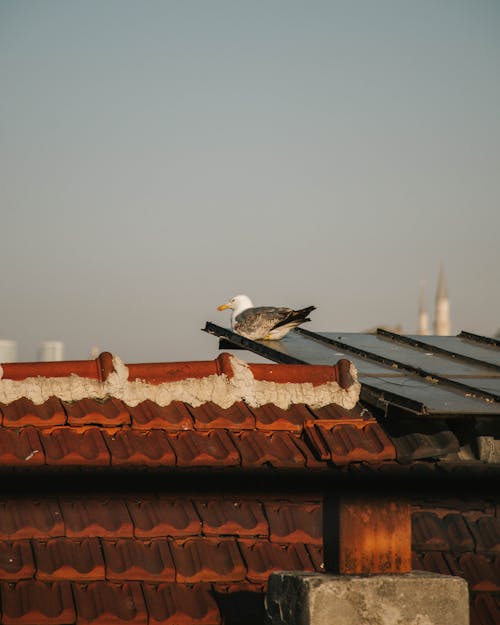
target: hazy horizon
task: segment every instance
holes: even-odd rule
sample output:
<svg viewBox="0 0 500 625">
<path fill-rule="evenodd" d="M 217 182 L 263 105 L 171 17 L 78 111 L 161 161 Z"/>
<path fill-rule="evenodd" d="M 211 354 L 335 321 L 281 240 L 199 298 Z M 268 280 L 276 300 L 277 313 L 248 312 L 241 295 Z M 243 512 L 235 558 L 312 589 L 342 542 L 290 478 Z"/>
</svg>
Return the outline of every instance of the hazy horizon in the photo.
<svg viewBox="0 0 500 625">
<path fill-rule="evenodd" d="M 68 359 L 87 358 L 93 345 L 131 362 L 214 358 L 218 340 L 200 331 L 207 320 L 228 326 L 230 316 L 215 309 L 236 293 L 247 293 L 256 305 L 316 306 L 309 329 L 345 332 L 401 324 L 405 333 L 416 333 L 420 281 L 425 279 L 427 308 L 432 324 L 437 276 L 442 262 L 445 270 L 453 333 L 465 330 L 493 336 L 500 328 L 500 115 L 500 4 L 492 0 L 441 2 L 358 1 L 266 2 L 128 1 L 0 0 L 0 172 L 2 295 L 0 339 L 17 340 L 20 360 L 33 360 L 42 340 L 62 339 Z"/>
</svg>

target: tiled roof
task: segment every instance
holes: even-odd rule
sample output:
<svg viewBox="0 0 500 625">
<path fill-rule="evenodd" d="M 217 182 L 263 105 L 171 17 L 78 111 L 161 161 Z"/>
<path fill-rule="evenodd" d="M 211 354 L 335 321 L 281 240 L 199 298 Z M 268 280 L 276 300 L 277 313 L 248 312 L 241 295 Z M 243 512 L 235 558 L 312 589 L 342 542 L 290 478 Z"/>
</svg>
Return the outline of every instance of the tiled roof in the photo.
<svg viewBox="0 0 500 625">
<path fill-rule="evenodd" d="M 359 389 L 354 372 L 346 360 L 335 366 L 245 365 L 225 355 L 207 362 L 124 365 L 107 353 L 93 361 L 4 365 L 0 388 L 0 468 L 10 487 L 0 498 L 0 624 L 128 624 L 210 625 L 263 622 L 263 596 L 270 573 L 278 569 L 323 571 L 323 508 L 321 495 L 310 493 L 299 484 L 285 492 L 273 480 L 282 475 L 324 476 L 371 471 L 383 477 L 396 470 L 439 467 L 438 458 L 461 449 L 457 438 L 444 427 L 420 431 L 391 428 L 358 402 Z M 500 504 L 497 498 L 468 509 L 441 501 L 439 507 L 415 502 L 413 513 L 414 567 L 465 576 L 472 591 L 473 625 L 491 625 L 498 622 L 500 583 Z M 24 477 L 24 488 L 40 473 L 49 477 L 32 491 L 12 492 L 15 478 Z M 220 489 L 217 476 L 233 474 L 241 488 L 229 493 Z M 118 476 L 119 492 L 96 487 L 103 475 Z M 185 475 L 200 477 L 189 492 L 182 488 Z M 266 489 L 252 479 L 257 474 L 265 478 Z M 71 491 L 73 477 L 78 476 L 78 490 Z"/>
</svg>

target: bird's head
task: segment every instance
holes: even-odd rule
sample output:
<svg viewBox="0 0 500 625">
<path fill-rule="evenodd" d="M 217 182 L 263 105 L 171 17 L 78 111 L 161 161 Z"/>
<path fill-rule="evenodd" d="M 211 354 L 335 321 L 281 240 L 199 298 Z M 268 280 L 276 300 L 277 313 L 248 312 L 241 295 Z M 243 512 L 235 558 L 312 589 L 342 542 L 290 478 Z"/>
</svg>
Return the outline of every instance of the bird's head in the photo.
<svg viewBox="0 0 500 625">
<path fill-rule="evenodd" d="M 231 309 L 234 311 L 240 311 L 254 307 L 249 297 L 245 295 L 241 294 L 233 297 L 228 302 L 217 307 L 217 310 L 222 311 L 226 309 Z"/>
</svg>

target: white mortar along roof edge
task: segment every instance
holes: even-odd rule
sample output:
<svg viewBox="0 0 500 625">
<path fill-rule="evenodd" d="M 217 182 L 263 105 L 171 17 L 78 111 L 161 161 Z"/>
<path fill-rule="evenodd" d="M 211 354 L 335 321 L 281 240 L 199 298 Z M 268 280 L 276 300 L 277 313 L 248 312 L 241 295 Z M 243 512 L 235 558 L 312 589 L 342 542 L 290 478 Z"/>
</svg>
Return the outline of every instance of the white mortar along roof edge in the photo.
<svg viewBox="0 0 500 625">
<path fill-rule="evenodd" d="M 146 400 L 150 400 L 160 406 L 165 406 L 174 401 L 181 401 L 196 407 L 208 402 L 213 402 L 222 408 L 228 408 L 236 402 L 243 401 L 251 407 L 257 407 L 271 403 L 284 410 L 294 404 L 306 404 L 314 408 L 320 408 L 334 403 L 348 410 L 353 409 L 359 399 L 361 385 L 358 381 L 356 368 L 351 364 L 350 372 L 354 382 L 348 389 L 344 389 L 334 380 L 315 386 L 311 383 L 286 383 L 256 380 L 248 364 L 234 356 L 230 356 L 233 374 L 231 378 L 222 373 L 199 378 L 188 378 L 184 380 L 154 384 L 138 379 L 129 381 L 127 367 L 118 356 L 113 355 L 114 370 L 105 381 L 81 377 L 75 374 L 65 377 L 32 377 L 21 380 L 0 379 L 0 403 L 8 404 L 25 397 L 38 406 L 54 396 L 63 401 L 70 402 L 87 398 L 101 400 L 114 397 L 133 407 Z"/>
</svg>

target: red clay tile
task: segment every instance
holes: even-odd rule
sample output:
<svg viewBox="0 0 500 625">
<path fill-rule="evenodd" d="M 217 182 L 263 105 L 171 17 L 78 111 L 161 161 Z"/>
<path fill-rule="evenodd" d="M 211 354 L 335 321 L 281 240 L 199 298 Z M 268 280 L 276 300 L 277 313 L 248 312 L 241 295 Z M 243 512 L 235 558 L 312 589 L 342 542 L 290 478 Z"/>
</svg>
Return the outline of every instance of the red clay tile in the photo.
<svg viewBox="0 0 500 625">
<path fill-rule="evenodd" d="M 86 584 L 79 583 L 73 585 L 74 594 L 78 617 L 78 625 L 120 625 L 124 624 L 135 625 L 147 625 L 148 619 L 146 609 L 140 584 L 135 582 L 118 584 L 109 582 L 99 581 Z"/>
<path fill-rule="evenodd" d="M 311 559 L 313 565 L 313 569 L 317 572 L 325 572 L 324 555 L 323 549 L 322 545 L 314 544 L 307 544 L 306 548 Z"/>
<path fill-rule="evenodd" d="M 438 552 L 430 551 L 421 556 L 421 561 L 423 568 L 423 570 L 449 576 L 451 574 L 457 575 L 458 571 L 450 569 L 451 560 L 445 558 L 442 552 Z"/>
<path fill-rule="evenodd" d="M 340 421 L 345 423 L 361 421 L 361 423 L 375 423 L 376 421 L 370 411 L 359 404 L 357 404 L 351 409 L 347 409 L 337 404 L 330 404 L 320 408 L 315 408 L 309 407 L 309 410 L 313 413 L 317 420 L 324 422 L 324 427 L 332 426 L 336 422 Z"/>
<path fill-rule="evenodd" d="M 469 526 L 471 529 L 476 542 L 476 550 L 481 553 L 500 553 L 500 517 L 484 516 L 473 522 L 469 522 Z"/>
<path fill-rule="evenodd" d="M 132 418 L 132 427 L 135 429 L 145 430 L 158 429 L 178 431 L 181 430 L 189 430 L 193 428 L 193 421 L 191 416 L 184 403 L 178 401 L 174 401 L 163 407 L 149 400 L 146 400 L 134 407 L 126 406 Z"/>
<path fill-rule="evenodd" d="M 265 541 L 258 541 L 254 542 L 246 541 L 239 541 L 240 550 L 248 569 L 247 578 L 252 582 L 258 583 L 267 581 L 267 579 L 272 572 L 280 570 L 289 571 L 297 570 L 304 571 L 313 571 L 314 568 L 306 548 L 303 544 L 282 545 Z"/>
<path fill-rule="evenodd" d="M 102 540 L 103 551 L 106 564 L 106 577 L 111 581 L 119 581 L 130 580 L 158 582 L 175 580 L 175 573 L 172 558 L 167 540 L 163 538 L 145 541 L 134 539 Z"/>
<path fill-rule="evenodd" d="M 253 374 L 255 379 L 261 381 L 268 381 L 278 383 L 309 383 L 313 386 L 321 385 L 333 381 L 344 384 L 349 383 L 346 388 L 352 384 L 352 379 L 347 379 L 346 365 L 339 360 L 337 364 L 332 366 L 326 365 L 312 365 L 293 364 L 281 365 L 266 363 L 249 363 L 249 367 Z M 350 369 L 350 362 L 343 360 L 347 365 L 347 369 Z"/>
<path fill-rule="evenodd" d="M 296 404 L 285 410 L 273 404 L 265 404 L 265 405 L 251 409 L 255 417 L 256 424 L 256 428 L 260 430 L 271 431 L 281 430 L 293 432 L 301 432 L 306 421 L 311 419 L 311 413 L 304 404 Z"/>
<path fill-rule="evenodd" d="M 412 545 L 414 550 L 421 551 L 448 551 L 450 547 L 442 521 L 435 513 L 429 512 L 414 512 L 412 515 Z"/>
<path fill-rule="evenodd" d="M 303 467 L 306 463 L 305 457 L 294 442 L 294 435 L 284 432 L 265 433 L 260 431 L 248 431 L 250 432 L 235 433 L 231 434 L 241 455 L 243 467 L 261 467 L 266 465 L 270 465 L 274 467 L 291 468 Z"/>
<path fill-rule="evenodd" d="M 453 552 L 465 552 L 474 551 L 474 541 L 469 528 L 462 514 L 456 513 L 450 513 L 444 517 L 443 522 L 447 537 L 449 541 L 450 547 Z"/>
<path fill-rule="evenodd" d="M 320 504 L 312 503 L 294 503 L 286 501 L 272 503 L 265 503 L 265 509 L 266 515 L 269 521 L 271 541 L 283 543 L 307 543 L 321 545 L 323 538 L 322 508 Z"/>
<path fill-rule="evenodd" d="M 101 431 L 96 427 L 91 427 L 81 430 L 69 427 L 61 427 L 47 432 L 41 431 L 40 435 L 46 454 L 46 461 L 48 465 L 65 466 L 106 466 L 110 464 L 110 455 L 103 438 Z"/>
<path fill-rule="evenodd" d="M 158 585 L 144 584 L 143 589 L 149 616 L 149 625 L 199 625 L 218 625 L 221 621 L 217 604 L 210 590 L 209 586 L 201 584 L 194 586 L 167 583 L 163 583 Z"/>
<path fill-rule="evenodd" d="M 3 374 L 3 379 L 16 380 L 22 380 L 34 377 L 67 377 L 73 374 L 86 378 L 97 379 L 105 379 L 102 375 L 102 366 L 108 357 L 112 359 L 111 354 L 103 353 L 97 360 L 43 362 L 11 363 L 2 364 Z"/>
<path fill-rule="evenodd" d="M 37 430 L 33 427 L 29 427 L 18 430 L 12 430 L 0 428 L 0 466 L 21 467 L 26 467 L 37 466 L 45 463 L 45 456 Z"/>
<path fill-rule="evenodd" d="M 74 580 L 78 581 L 89 580 L 101 580 L 105 578 L 104 563 L 99 540 L 95 538 L 72 539 L 58 538 L 45 541 L 33 541 L 33 548 L 37 569 L 36 577 L 41 580 L 49 581 L 66 580 Z"/>
<path fill-rule="evenodd" d="M 129 425 L 131 421 L 130 415 L 124 403 L 114 397 L 103 401 L 86 398 L 81 400 L 73 402 L 64 402 L 64 406 L 68 416 L 68 423 L 73 426 L 94 425 L 98 425 L 106 427 Z"/>
<path fill-rule="evenodd" d="M 500 580 L 496 574 L 492 563 L 484 555 L 474 554 L 464 554 L 459 559 L 458 563 L 463 575 L 468 582 L 472 591 L 500 592 Z"/>
<path fill-rule="evenodd" d="M 0 541 L 0 580 L 16 580 L 29 579 L 34 577 L 35 569 L 31 547 L 28 540 L 12 542 Z"/>
<path fill-rule="evenodd" d="M 262 510 L 262 506 L 259 502 L 234 499 L 224 499 L 218 498 L 195 501 L 196 508 L 203 524 L 203 533 L 208 536 L 234 535 L 239 536 L 267 536 L 269 532 L 268 524 Z"/>
<path fill-rule="evenodd" d="M 139 499 L 128 498 L 126 502 L 133 523 L 135 536 L 141 538 L 164 537 L 168 536 L 180 538 L 199 534 L 201 529 L 201 523 L 191 502 L 180 498 L 172 499 L 146 497 Z"/>
<path fill-rule="evenodd" d="M 198 432 L 192 431 L 182 432 L 177 435 L 169 434 L 169 440 L 174 450 L 177 460 L 177 465 L 181 467 L 197 467 L 201 466 L 216 467 L 234 466 L 240 464 L 240 457 L 238 452 L 227 432 L 224 430 L 214 430 L 210 432 Z"/>
<path fill-rule="evenodd" d="M 66 415 L 61 401 L 55 397 L 51 397 L 42 404 L 36 405 L 29 399 L 23 397 L 9 404 L 0 404 L 0 410 L 3 415 L 3 426 L 13 428 L 25 427 L 30 425 L 40 428 L 64 425 L 66 422 Z"/>
<path fill-rule="evenodd" d="M 0 539 L 46 538 L 64 535 L 64 526 L 61 511 L 56 500 L 50 499 L 21 499 L 13 498 L 0 500 Z"/>
<path fill-rule="evenodd" d="M 329 459 L 336 464 L 347 464 L 355 462 L 378 462 L 382 460 L 392 460 L 396 458 L 395 449 L 392 443 L 379 425 L 375 423 L 360 428 L 355 425 L 345 424 L 338 425 L 330 429 L 318 424 L 306 428 L 308 439 L 318 457 L 324 460 Z"/>
<path fill-rule="evenodd" d="M 216 428 L 223 428 L 236 431 L 254 429 L 255 427 L 255 419 L 253 415 L 243 402 L 236 402 L 227 409 L 223 409 L 213 402 L 206 402 L 197 407 L 187 406 L 187 408 L 194 419 L 195 428 L 199 430 L 210 430 Z"/>
<path fill-rule="evenodd" d="M 16 584 L 12 583 L 2 583 L 1 587 L 2 605 L 2 624 L 7 625 L 66 625 L 75 621 L 76 617 L 70 584 L 66 582 L 47 583 L 33 580 L 21 581 Z"/>
<path fill-rule="evenodd" d="M 111 456 L 111 464 L 115 466 L 175 466 L 175 455 L 169 442 L 166 433 L 162 430 L 140 431 L 127 428 L 123 428 L 111 434 L 103 430 L 103 436 Z"/>
<path fill-rule="evenodd" d="M 471 625 L 498 625 L 500 622 L 500 597 L 492 595 L 488 593 L 477 593 L 479 594 L 475 597 L 471 606 Z"/>
<path fill-rule="evenodd" d="M 230 360 L 230 355 L 226 353 L 222 353 L 215 360 L 205 361 L 172 362 L 166 363 L 152 363 L 128 364 L 129 380 L 132 381 L 137 379 L 145 381 L 151 384 L 160 384 L 166 382 L 172 382 L 184 380 L 191 378 L 198 379 L 210 376 L 219 375 L 223 373 L 229 378 L 233 377 L 233 372 Z"/>
<path fill-rule="evenodd" d="M 173 540 L 170 544 L 176 571 L 176 581 L 181 582 L 191 583 L 200 582 L 223 582 L 244 580 L 246 571 L 236 541 L 232 539 L 224 539 L 220 540 L 205 538 L 192 538 L 181 542 Z"/>
<path fill-rule="evenodd" d="M 88 537 L 107 537 L 118 538 L 133 537 L 133 526 L 127 508 L 123 500 L 111 498 L 86 498 L 80 499 L 61 499 L 61 508 L 66 528 L 66 535 L 73 538 Z"/>
</svg>

